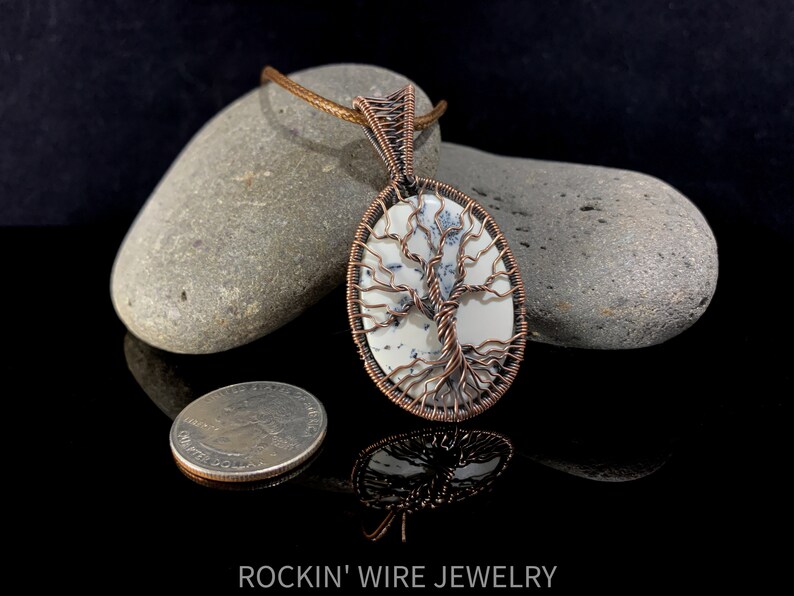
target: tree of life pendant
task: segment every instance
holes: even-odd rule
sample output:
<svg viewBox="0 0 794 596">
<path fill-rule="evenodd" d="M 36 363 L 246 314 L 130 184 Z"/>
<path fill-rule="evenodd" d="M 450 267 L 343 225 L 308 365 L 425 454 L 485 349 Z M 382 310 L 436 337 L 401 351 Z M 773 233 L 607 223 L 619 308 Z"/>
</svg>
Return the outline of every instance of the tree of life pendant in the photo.
<svg viewBox="0 0 794 596">
<path fill-rule="evenodd" d="M 524 289 L 514 256 L 497 224 L 482 206 L 468 196 L 439 181 L 413 176 L 414 115 L 415 111 L 414 87 L 410 85 L 385 98 L 356 98 L 353 105 L 364 115 L 369 125 L 363 128 L 389 170 L 390 182 L 368 207 L 359 225 L 351 249 L 347 275 L 347 307 L 353 335 L 367 371 L 378 387 L 396 404 L 414 414 L 436 421 L 453 422 L 476 416 L 494 404 L 512 384 L 523 356 L 527 328 Z"/>
</svg>

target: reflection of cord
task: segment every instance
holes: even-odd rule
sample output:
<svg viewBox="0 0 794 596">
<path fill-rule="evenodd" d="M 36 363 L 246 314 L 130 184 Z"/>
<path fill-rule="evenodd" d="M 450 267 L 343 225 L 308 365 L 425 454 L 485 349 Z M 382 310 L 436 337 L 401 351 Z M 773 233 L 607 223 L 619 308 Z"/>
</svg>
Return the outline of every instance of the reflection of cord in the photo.
<svg viewBox="0 0 794 596">
<path fill-rule="evenodd" d="M 365 538 L 374 542 L 380 540 L 387 532 L 393 523 L 396 516 L 395 510 L 391 509 L 381 523 L 376 529 L 369 533 L 362 529 L 363 534 Z M 401 539 L 402 543 L 406 543 L 407 539 L 406 534 L 407 516 L 410 511 L 402 510 Z"/>
<path fill-rule="evenodd" d="M 286 76 L 271 66 L 265 66 L 260 77 L 261 85 L 269 80 L 277 84 L 294 95 L 305 101 L 317 109 L 325 112 L 343 120 L 364 126 L 368 123 L 360 111 L 346 107 L 321 96 L 302 86 Z M 423 115 L 416 117 L 414 129 L 419 130 L 427 128 L 438 120 L 446 112 L 447 104 L 446 100 L 440 100 L 431 111 Z"/>
</svg>

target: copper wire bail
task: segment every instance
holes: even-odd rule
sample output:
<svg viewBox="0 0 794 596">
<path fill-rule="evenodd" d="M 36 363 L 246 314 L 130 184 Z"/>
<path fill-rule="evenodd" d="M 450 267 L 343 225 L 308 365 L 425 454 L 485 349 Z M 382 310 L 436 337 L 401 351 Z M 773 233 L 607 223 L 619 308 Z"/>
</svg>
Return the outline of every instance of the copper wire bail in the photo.
<svg viewBox="0 0 794 596">
<path fill-rule="evenodd" d="M 415 88 L 410 84 L 385 98 L 367 97 L 356 97 L 352 105 L 363 114 L 368 124 L 363 127 L 366 135 L 386 164 L 391 181 L 401 189 L 414 193 L 416 189 L 413 159 L 415 123 Z"/>
</svg>

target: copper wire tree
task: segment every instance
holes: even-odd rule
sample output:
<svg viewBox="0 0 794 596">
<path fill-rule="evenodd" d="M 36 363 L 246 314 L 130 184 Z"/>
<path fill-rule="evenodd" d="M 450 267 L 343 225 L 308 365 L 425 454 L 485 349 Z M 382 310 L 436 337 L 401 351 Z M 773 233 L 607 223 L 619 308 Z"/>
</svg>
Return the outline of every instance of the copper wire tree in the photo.
<svg viewBox="0 0 794 596">
<path fill-rule="evenodd" d="M 354 241 L 351 263 L 355 275 L 349 287 L 350 316 L 354 332 L 371 374 L 381 388 L 399 405 L 424 417 L 440 420 L 460 420 L 477 414 L 498 399 L 511 383 L 522 356 L 526 332 L 523 314 L 523 287 L 514 281 L 518 276 L 516 264 L 500 232 L 478 204 L 462 195 L 463 210 L 456 219 L 445 217 L 447 200 L 461 199 L 453 189 L 428 180 L 414 196 L 406 197 L 394 186 L 375 200 Z M 437 336 L 437 348 L 422 355 L 416 350 L 407 362 L 386 371 L 379 365 L 369 342 L 360 338 L 381 329 L 397 327 L 411 316 L 427 319 L 424 330 Z M 487 303 L 489 297 L 511 299 L 514 314 L 512 334 L 505 338 L 490 337 L 475 344 L 462 342 L 458 332 L 458 313 L 462 305 L 473 299 Z M 389 203 L 405 205 L 410 212 L 406 229 L 396 229 L 389 212 Z M 470 284 L 470 269 L 485 259 L 488 263 L 488 276 Z M 385 262 L 382 252 L 388 242 L 399 251 L 402 263 Z M 414 284 L 401 282 L 395 270 L 410 267 L 419 274 Z M 428 197 L 434 198 L 438 208 L 428 210 Z M 476 242 L 480 246 L 475 250 L 469 250 Z"/>
</svg>

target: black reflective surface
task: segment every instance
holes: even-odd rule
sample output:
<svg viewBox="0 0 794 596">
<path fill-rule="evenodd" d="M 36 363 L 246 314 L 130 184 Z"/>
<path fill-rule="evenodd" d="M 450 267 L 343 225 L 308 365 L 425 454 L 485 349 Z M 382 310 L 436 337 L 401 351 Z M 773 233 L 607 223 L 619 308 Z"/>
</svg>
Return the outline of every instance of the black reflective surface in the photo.
<svg viewBox="0 0 794 596">
<path fill-rule="evenodd" d="M 633 593 L 649 586 L 712 588 L 731 584 L 739 575 L 765 585 L 783 569 L 782 555 L 771 539 L 783 530 L 789 423 L 782 410 L 790 387 L 789 358 L 769 311 L 747 310 L 775 270 L 775 245 L 767 239 L 770 261 L 756 265 L 758 286 L 750 287 L 739 274 L 746 262 L 729 260 L 711 309 L 691 330 L 662 346 L 631 352 L 587 352 L 530 344 L 522 371 L 508 394 L 493 409 L 461 426 L 456 433 L 503 435 L 514 451 L 509 463 L 499 461 L 470 498 L 454 499 L 448 472 L 461 457 L 435 458 L 427 495 L 447 495 L 441 507 L 418 507 L 408 518 L 405 544 L 396 526 L 375 543 L 364 536 L 380 524 L 386 511 L 367 506 L 377 499 L 371 482 L 364 498 L 354 469 L 388 437 L 420 437 L 429 426 L 389 403 L 374 387 L 361 366 L 348 331 L 342 291 L 336 290 L 307 314 L 263 340 L 231 352 L 208 356 L 180 356 L 159 351 L 128 335 L 111 310 L 108 292 L 110 265 L 124 229 L 0 229 L 0 246 L 9 258 L 10 278 L 2 300 L 15 347 L 4 363 L 7 402 L 23 406 L 20 416 L 10 416 L 34 473 L 25 482 L 24 507 L 31 562 L 68 583 L 115 588 L 121 585 L 230 592 L 238 588 L 240 566 L 375 565 L 424 565 L 435 580 L 445 565 L 557 566 L 552 589 L 576 594 L 592 590 Z M 188 401 L 222 385 L 251 380 L 274 380 L 301 385 L 323 401 L 329 416 L 328 436 L 322 452 L 301 475 L 278 486 L 250 492 L 221 491 L 199 485 L 184 477 L 173 463 L 167 440 L 172 418 Z M 359 581 L 350 573 L 340 593 L 355 592 Z"/>
</svg>

